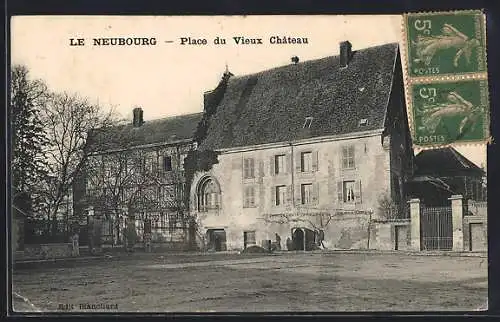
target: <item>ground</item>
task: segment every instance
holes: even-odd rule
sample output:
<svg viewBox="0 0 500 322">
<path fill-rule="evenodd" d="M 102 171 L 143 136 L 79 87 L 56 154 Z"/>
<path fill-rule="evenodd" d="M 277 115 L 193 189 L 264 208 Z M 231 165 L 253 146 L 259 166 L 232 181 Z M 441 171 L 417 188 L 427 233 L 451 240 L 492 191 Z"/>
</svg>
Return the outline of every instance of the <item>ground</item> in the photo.
<svg viewBox="0 0 500 322">
<path fill-rule="evenodd" d="M 166 255 L 134 256 L 120 260 L 105 259 L 63 267 L 16 269 L 13 274 L 13 291 L 19 296 L 31 302 L 34 308 L 44 311 L 57 311 L 61 304 L 73 312 L 93 310 L 80 308 L 80 304 L 108 305 L 108 311 L 154 312 L 287 311 L 371 311 L 474 310 L 487 308 L 487 259 L 482 257 L 436 256 L 418 256 L 395 253 L 328 253 L 285 253 L 277 255 L 224 255 L 220 254 L 171 256 Z M 30 310 L 23 301 L 14 301 L 14 310 Z"/>
</svg>

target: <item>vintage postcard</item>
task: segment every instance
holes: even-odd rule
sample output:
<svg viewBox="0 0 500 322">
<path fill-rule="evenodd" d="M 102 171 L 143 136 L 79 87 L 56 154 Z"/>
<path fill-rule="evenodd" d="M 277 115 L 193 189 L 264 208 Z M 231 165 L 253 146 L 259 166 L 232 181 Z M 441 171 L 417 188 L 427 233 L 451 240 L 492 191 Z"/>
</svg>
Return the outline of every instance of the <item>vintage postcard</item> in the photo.
<svg viewBox="0 0 500 322">
<path fill-rule="evenodd" d="M 489 105 L 486 68 L 484 15 L 475 11 L 387 15 L 255 16 L 18 16 L 11 19 L 10 103 L 12 131 L 12 309 L 15 314 L 39 312 L 89 314 L 131 312 L 255 312 L 480 311 L 488 309 L 486 140 L 489 134 Z"/>
</svg>

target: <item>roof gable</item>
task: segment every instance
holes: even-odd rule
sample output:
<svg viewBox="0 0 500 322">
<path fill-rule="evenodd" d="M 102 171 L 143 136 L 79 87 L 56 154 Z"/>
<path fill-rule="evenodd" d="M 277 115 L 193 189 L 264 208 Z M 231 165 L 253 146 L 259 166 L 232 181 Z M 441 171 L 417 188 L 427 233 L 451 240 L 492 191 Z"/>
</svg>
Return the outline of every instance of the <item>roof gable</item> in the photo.
<svg viewBox="0 0 500 322">
<path fill-rule="evenodd" d="M 200 144 L 200 149 L 218 149 L 286 141 L 299 139 L 364 131 L 384 128 L 385 115 L 391 91 L 398 48 L 398 44 L 388 44 L 354 52 L 347 68 L 340 68 L 338 56 L 329 57 L 280 67 L 250 75 L 230 78 L 223 98 L 209 122 L 208 136 Z M 307 116 L 313 118 L 309 128 L 303 128 Z M 360 125 L 360 119 L 367 119 L 366 125 Z"/>
<path fill-rule="evenodd" d="M 416 155 L 415 160 L 416 170 L 415 175 L 432 175 L 442 177 L 450 176 L 468 173 L 472 175 L 483 175 L 484 171 L 453 148 L 449 147 L 436 149 L 424 150 Z"/>
</svg>

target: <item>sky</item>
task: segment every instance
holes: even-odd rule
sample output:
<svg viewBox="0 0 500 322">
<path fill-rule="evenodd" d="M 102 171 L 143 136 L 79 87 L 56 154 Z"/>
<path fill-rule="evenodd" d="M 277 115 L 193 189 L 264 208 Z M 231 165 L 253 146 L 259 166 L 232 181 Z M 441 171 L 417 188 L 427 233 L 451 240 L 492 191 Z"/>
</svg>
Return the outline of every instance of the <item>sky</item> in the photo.
<svg viewBox="0 0 500 322">
<path fill-rule="evenodd" d="M 302 61 L 337 55 L 339 51 L 339 42 L 349 40 L 355 50 L 392 42 L 402 42 L 402 20 L 400 15 L 382 16 L 336 16 L 321 15 L 317 16 L 176 16 L 19 16 L 11 19 L 11 37 L 12 63 L 26 65 L 30 70 L 32 77 L 43 79 L 52 90 L 77 93 L 107 108 L 112 107 L 124 117 L 131 119 L 133 106 L 143 107 L 145 120 L 189 113 L 201 112 L 203 108 L 203 93 L 216 87 L 226 67 L 236 76 L 257 72 L 267 69 L 289 64 L 291 56 L 297 56 Z M 92 46 L 92 38 L 133 37 L 156 38 L 156 46 Z M 479 166 L 486 164 L 485 146 L 456 146 L 456 148 Z M 268 40 L 273 36 L 307 37 L 308 44 L 271 45 Z M 235 43 L 232 37 L 262 38 L 263 45 L 241 45 Z M 181 37 L 194 39 L 206 39 L 206 45 L 181 45 Z M 85 46 L 70 46 L 70 39 L 84 38 Z M 217 37 L 226 39 L 226 45 L 214 45 L 213 40 Z"/>
</svg>

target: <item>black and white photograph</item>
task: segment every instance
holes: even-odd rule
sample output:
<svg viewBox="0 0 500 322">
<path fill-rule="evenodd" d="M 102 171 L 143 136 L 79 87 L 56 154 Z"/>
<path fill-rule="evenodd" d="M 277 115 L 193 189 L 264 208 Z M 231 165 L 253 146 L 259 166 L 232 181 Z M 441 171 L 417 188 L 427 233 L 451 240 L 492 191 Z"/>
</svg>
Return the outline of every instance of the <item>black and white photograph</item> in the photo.
<svg viewBox="0 0 500 322">
<path fill-rule="evenodd" d="M 489 104 L 463 85 L 443 94 L 435 89 L 456 79 L 487 80 L 486 72 L 432 77 L 445 57 L 457 57 L 457 71 L 469 59 L 482 58 L 480 41 L 470 42 L 459 12 L 438 17 L 394 15 L 236 16 L 16 16 L 11 19 L 10 113 L 11 127 L 11 193 L 12 311 L 18 313 L 65 312 L 83 314 L 139 312 L 333 312 L 484 311 L 488 309 L 487 142 L 453 141 L 440 145 L 427 144 L 441 134 L 415 137 L 415 124 L 432 125 L 438 131 L 465 132 L 474 127 L 478 110 L 487 115 Z M 432 74 L 411 76 L 409 62 Z M 414 51 L 428 61 L 411 60 Z M 477 33 L 486 28 L 478 18 Z"/>
</svg>

